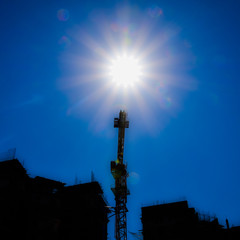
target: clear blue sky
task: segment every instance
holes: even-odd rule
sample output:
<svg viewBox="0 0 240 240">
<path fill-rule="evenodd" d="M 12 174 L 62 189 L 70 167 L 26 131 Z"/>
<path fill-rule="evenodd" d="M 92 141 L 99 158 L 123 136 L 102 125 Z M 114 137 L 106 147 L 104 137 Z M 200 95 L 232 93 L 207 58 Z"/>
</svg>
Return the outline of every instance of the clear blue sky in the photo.
<svg viewBox="0 0 240 240">
<path fill-rule="evenodd" d="M 117 158 L 117 129 L 113 129 L 113 118 L 118 116 L 120 108 L 127 109 L 131 128 L 126 130 L 125 157 L 128 163 L 130 194 L 128 204 L 128 230 L 134 232 L 141 229 L 140 215 L 142 206 L 164 201 L 177 201 L 184 198 L 189 201 L 190 206 L 203 213 L 216 214 L 222 224 L 228 217 L 230 225 L 240 225 L 240 173 L 240 115 L 239 111 L 240 95 L 239 73 L 240 65 L 240 14 L 240 1 L 180 1 L 176 0 L 150 1 L 145 0 L 131 1 L 84 1 L 68 0 L 48 1 L 40 0 L 26 1 L 2 0 L 0 4 L 1 13 L 0 18 L 0 153 L 16 146 L 18 156 L 31 176 L 38 175 L 73 184 L 76 178 L 83 182 L 89 181 L 93 170 L 96 179 L 101 183 L 110 205 L 114 205 L 114 200 L 110 188 L 114 182 L 110 172 L 110 161 Z M 116 88 L 110 81 L 107 72 L 109 61 L 115 52 L 120 52 L 124 49 L 139 56 L 143 66 L 144 73 L 140 83 L 131 89 Z M 113 231 L 112 221 L 109 225 L 109 232 Z"/>
</svg>

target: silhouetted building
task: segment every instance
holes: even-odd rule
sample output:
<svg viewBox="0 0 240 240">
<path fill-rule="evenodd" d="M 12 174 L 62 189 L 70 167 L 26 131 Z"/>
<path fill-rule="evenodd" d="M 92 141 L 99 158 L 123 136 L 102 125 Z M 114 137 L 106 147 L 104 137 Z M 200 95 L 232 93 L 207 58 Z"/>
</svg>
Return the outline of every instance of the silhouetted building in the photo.
<svg viewBox="0 0 240 240">
<path fill-rule="evenodd" d="M 230 239 L 235 239 L 233 240 L 238 239 L 240 239 L 240 226 L 235 226 L 237 227 L 234 227 L 227 229 L 226 233 L 229 240 Z"/>
<path fill-rule="evenodd" d="M 232 233 L 233 228 L 229 229 L 223 229 L 223 226 L 220 225 L 217 218 L 207 218 L 201 219 L 197 213 L 194 208 L 188 208 L 188 201 L 180 201 L 182 202 L 177 202 L 146 207 L 142 207 L 142 216 L 143 234 L 144 240 L 158 240 L 163 239 L 167 240 L 184 239 L 239 239 L 239 233 Z"/>
<path fill-rule="evenodd" d="M 77 236 L 81 239 L 107 239 L 107 227 L 108 219 L 107 214 L 108 212 L 105 201 L 103 197 L 103 192 L 100 186 L 97 182 L 89 182 L 91 183 L 81 184 L 70 186 L 65 188 L 58 194 L 58 198 L 62 205 L 62 214 L 61 219 L 63 219 L 61 231 L 61 239 L 76 239 L 73 237 Z"/>
<path fill-rule="evenodd" d="M 41 177 L 30 178 L 23 167 L 17 159 L 0 162 L 0 239 L 13 239 L 20 238 L 24 239 L 49 240 L 82 239 L 107 240 L 107 235 L 108 211 L 101 187 L 98 182 L 93 182 L 66 187 L 64 183 Z"/>
<path fill-rule="evenodd" d="M 26 171 L 19 162 L 18 160 L 14 159 L 15 160 L 0 162 L 0 234 L 1 234 L 0 238 L 5 239 L 13 239 L 17 233 L 20 237 L 24 235 L 24 230 L 27 220 L 27 215 L 25 207 L 27 204 L 27 200 L 29 179 L 28 174 L 27 176 Z"/>
</svg>

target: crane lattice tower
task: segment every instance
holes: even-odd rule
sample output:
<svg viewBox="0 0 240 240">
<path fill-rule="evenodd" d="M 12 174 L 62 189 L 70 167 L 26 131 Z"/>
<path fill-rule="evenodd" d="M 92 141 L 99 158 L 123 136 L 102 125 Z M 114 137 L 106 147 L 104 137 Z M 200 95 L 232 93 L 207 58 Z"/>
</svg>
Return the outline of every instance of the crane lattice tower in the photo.
<svg viewBox="0 0 240 240">
<path fill-rule="evenodd" d="M 114 128 L 118 128 L 118 146 L 117 161 L 111 161 L 111 172 L 115 180 L 115 186 L 112 190 L 114 194 L 116 203 L 115 208 L 115 236 L 116 240 L 127 240 L 127 215 L 126 215 L 128 211 L 126 206 L 127 200 L 127 195 L 131 194 L 127 188 L 127 179 L 128 175 L 126 162 L 123 161 L 124 145 L 125 128 L 129 128 L 129 121 L 127 121 L 127 116 L 126 112 L 121 110 L 119 114 L 119 118 L 114 118 Z"/>
</svg>

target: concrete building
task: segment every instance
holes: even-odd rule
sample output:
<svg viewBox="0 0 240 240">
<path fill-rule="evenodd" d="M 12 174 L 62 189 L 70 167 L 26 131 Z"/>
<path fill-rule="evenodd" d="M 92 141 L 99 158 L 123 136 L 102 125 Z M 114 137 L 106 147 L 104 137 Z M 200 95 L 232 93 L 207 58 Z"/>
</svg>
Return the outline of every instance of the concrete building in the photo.
<svg viewBox="0 0 240 240">
<path fill-rule="evenodd" d="M 0 239 L 13 239 L 20 238 L 25 239 L 48 240 L 65 240 L 78 239 L 101 240 L 107 240 L 108 209 L 106 207 L 107 204 L 104 198 L 102 189 L 98 181 L 66 187 L 64 183 L 41 177 L 30 178 L 21 164 L 17 159 L 0 162 Z"/>
<path fill-rule="evenodd" d="M 146 207 L 142 207 L 142 214 L 143 236 L 143 240 L 158 240 L 163 239 L 167 240 L 184 239 L 239 239 L 240 235 L 237 228 L 224 229 L 219 223 L 217 218 L 212 218 L 208 217 L 204 218 L 201 218 L 194 208 L 188 208 L 188 201 L 180 201 L 182 202 L 177 202 Z"/>
</svg>

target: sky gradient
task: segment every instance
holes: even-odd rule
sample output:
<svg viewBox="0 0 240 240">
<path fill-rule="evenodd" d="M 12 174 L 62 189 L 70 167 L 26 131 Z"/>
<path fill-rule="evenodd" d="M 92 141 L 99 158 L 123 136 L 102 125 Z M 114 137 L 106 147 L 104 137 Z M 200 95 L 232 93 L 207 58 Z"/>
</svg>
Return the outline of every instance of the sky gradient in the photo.
<svg viewBox="0 0 240 240">
<path fill-rule="evenodd" d="M 135 232 L 141 229 L 140 215 L 142 206 L 185 199 L 199 212 L 217 216 L 223 225 L 227 217 L 231 225 L 240 225 L 240 173 L 240 125 L 240 85 L 239 80 L 240 58 L 240 35 L 239 31 L 240 19 L 240 3 L 234 0 L 224 1 L 184 1 L 141 1 L 78 1 L 74 0 L 42 1 L 14 1 L 2 0 L 0 22 L 1 29 L 0 50 L 0 153 L 12 148 L 17 148 L 17 156 L 31 176 L 41 176 L 71 184 L 90 181 L 92 170 L 95 177 L 101 184 L 110 205 L 114 206 L 114 199 L 110 189 L 114 182 L 110 169 L 110 161 L 115 160 L 117 156 L 117 129 L 113 129 L 113 118 L 118 117 L 119 109 L 126 109 L 131 127 L 126 130 L 125 153 L 129 174 L 128 184 L 131 194 L 128 201 L 128 231 Z M 112 59 L 123 52 L 136 56 L 144 69 L 140 82 L 129 88 L 122 88 L 111 82 L 108 70 Z M 109 222 L 109 232 L 112 240 L 113 223 Z"/>
</svg>

